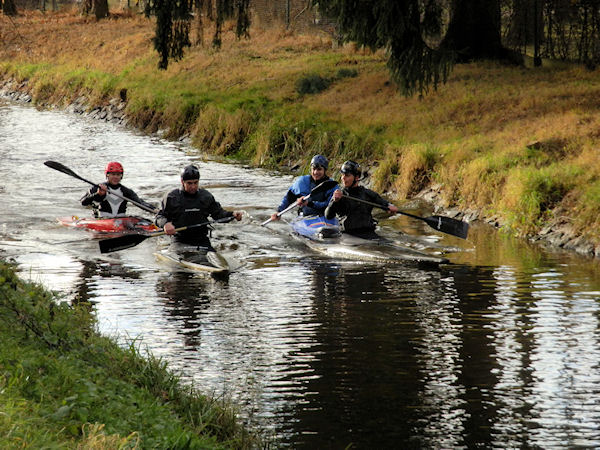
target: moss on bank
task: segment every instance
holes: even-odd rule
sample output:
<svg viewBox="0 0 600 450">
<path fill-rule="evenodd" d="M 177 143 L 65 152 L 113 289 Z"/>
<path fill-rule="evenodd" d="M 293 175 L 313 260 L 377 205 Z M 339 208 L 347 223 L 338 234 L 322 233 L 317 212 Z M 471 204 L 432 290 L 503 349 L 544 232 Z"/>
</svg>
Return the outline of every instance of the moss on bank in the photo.
<svg viewBox="0 0 600 450">
<path fill-rule="evenodd" d="M 229 158 L 243 159 L 259 166 L 284 168 L 300 163 L 305 168 L 313 153 L 325 153 L 335 166 L 349 158 L 374 166 L 372 182 L 397 200 L 407 199 L 428 186 L 437 189 L 439 205 L 472 212 L 476 217 L 501 216 L 509 229 L 522 234 L 534 234 L 553 221 L 566 216 L 577 233 L 600 245 L 600 202 L 597 194 L 600 177 L 600 76 L 575 66 L 528 68 L 482 63 L 456 66 L 446 85 L 422 98 L 403 98 L 389 82 L 384 55 L 348 46 L 332 50 L 330 39 L 317 35 L 297 35 L 285 31 L 253 29 L 251 40 L 236 41 L 229 33 L 220 52 L 196 46 L 190 49 L 183 60 L 160 72 L 156 68 L 157 57 L 150 46 L 154 23 L 141 17 L 122 16 L 95 23 L 67 13 L 51 14 L 26 13 L 15 20 L 23 41 L 18 45 L 13 41 L 0 44 L 0 77 L 26 81 L 37 105 L 65 105 L 84 94 L 91 106 L 107 103 L 112 98 L 126 98 L 129 123 L 148 132 L 163 131 L 167 137 L 188 136 L 199 150 Z"/>
<path fill-rule="evenodd" d="M 69 305 L 38 285 L 24 282 L 18 277 L 12 265 L 0 261 L 0 406 L 0 448 L 255 448 L 259 444 L 255 437 L 249 435 L 237 421 L 231 407 L 217 400 L 206 397 L 181 382 L 162 361 L 151 356 L 143 357 L 133 341 L 128 348 L 121 348 L 113 340 L 100 336 L 95 330 L 96 323 L 88 304 Z"/>
</svg>

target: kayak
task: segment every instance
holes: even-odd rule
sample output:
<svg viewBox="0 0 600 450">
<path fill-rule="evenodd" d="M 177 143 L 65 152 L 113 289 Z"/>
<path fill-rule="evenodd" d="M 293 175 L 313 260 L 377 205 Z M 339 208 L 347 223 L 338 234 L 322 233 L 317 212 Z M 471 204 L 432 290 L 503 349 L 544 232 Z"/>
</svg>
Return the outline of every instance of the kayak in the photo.
<svg viewBox="0 0 600 450">
<path fill-rule="evenodd" d="M 337 238 L 341 236 L 341 227 L 338 220 L 336 218 L 328 219 L 323 216 L 299 216 L 291 222 L 292 230 L 297 234 L 306 238 L 317 241 L 327 241 L 333 238 Z"/>
<path fill-rule="evenodd" d="M 127 216 L 111 218 L 81 218 L 77 216 L 70 216 L 68 217 L 61 217 L 57 218 L 58 222 L 63 225 L 72 227 L 85 229 L 96 232 L 103 233 L 131 233 L 152 232 L 160 230 L 153 222 L 147 219 L 135 216 Z"/>
<path fill-rule="evenodd" d="M 299 216 L 291 221 L 292 234 L 313 250 L 333 258 L 347 259 L 363 261 L 396 262 L 411 262 L 437 264 L 443 264 L 449 261 L 445 258 L 431 255 L 396 243 L 385 238 L 375 239 L 366 239 L 342 233 L 340 225 L 337 219 L 327 219 L 321 216 Z"/>
<path fill-rule="evenodd" d="M 191 252 L 177 253 L 169 249 L 165 249 L 154 253 L 155 257 L 159 260 L 168 263 L 173 266 L 197 272 L 201 272 L 215 274 L 227 274 L 231 269 L 227 260 L 217 252 L 213 251 L 203 252 Z"/>
</svg>

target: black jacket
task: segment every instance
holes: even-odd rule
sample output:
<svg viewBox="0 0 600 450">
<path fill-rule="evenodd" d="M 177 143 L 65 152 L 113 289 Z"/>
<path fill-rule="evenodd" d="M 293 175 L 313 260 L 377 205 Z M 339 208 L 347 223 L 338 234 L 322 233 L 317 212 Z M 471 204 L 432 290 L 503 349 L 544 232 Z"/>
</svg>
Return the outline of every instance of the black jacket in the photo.
<svg viewBox="0 0 600 450">
<path fill-rule="evenodd" d="M 126 212 L 127 202 L 115 196 L 97 194 L 98 186 L 92 186 L 88 192 L 80 199 L 83 206 L 93 205 L 96 215 L 103 217 L 112 217 L 118 215 L 124 215 Z M 108 189 L 123 197 L 127 198 L 150 208 L 154 209 L 154 206 L 140 199 L 133 190 L 126 187 L 121 184 L 113 185 L 107 183 Z"/>
<path fill-rule="evenodd" d="M 325 211 L 325 217 L 331 219 L 338 215 L 344 232 L 351 233 L 358 233 L 367 232 L 375 230 L 377 223 L 373 218 L 371 212 L 374 207 L 360 202 L 354 201 L 348 198 L 343 197 L 336 202 L 332 198 Z M 387 208 L 389 203 L 375 192 L 361 186 L 342 189 L 343 194 L 374 203 L 380 204 L 382 207 Z"/>
<path fill-rule="evenodd" d="M 214 198 L 212 194 L 206 190 L 200 189 L 194 194 L 188 194 L 182 189 L 175 189 L 167 194 L 164 198 L 161 204 L 161 208 L 156 217 L 155 221 L 156 225 L 162 228 L 167 222 L 171 222 L 176 228 L 193 225 L 208 221 L 209 216 L 215 220 L 233 216 L 233 212 L 224 210 L 221 206 Z M 208 232 L 208 225 L 178 232 L 174 237 L 177 242 L 193 245 L 205 245 Z"/>
</svg>

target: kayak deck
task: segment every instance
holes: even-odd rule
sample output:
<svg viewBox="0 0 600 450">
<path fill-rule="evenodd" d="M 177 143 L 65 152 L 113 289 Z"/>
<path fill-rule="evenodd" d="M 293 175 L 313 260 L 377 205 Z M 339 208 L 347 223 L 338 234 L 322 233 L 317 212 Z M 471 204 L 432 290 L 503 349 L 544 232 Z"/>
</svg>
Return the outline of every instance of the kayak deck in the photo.
<svg viewBox="0 0 600 450">
<path fill-rule="evenodd" d="M 450 262 L 446 258 L 425 253 L 396 243 L 383 238 L 374 240 L 362 238 L 339 232 L 334 234 L 333 229 L 337 226 L 339 230 L 339 224 L 323 217 L 312 216 L 305 218 L 299 217 L 291 222 L 293 234 L 311 249 L 330 257 L 337 258 L 362 261 L 391 262 L 410 262 L 434 264 L 442 264 Z M 325 234 L 321 232 L 327 230 Z"/>
<path fill-rule="evenodd" d="M 130 233 L 151 232 L 159 230 L 157 226 L 150 220 L 136 216 L 128 216 L 109 218 L 81 218 L 75 215 L 66 217 L 58 217 L 57 220 L 62 225 L 71 227 L 80 228 L 99 233 Z"/>
<path fill-rule="evenodd" d="M 159 251 L 155 252 L 154 256 L 160 261 L 166 262 L 174 266 L 189 270 L 196 272 L 201 272 L 217 274 L 228 273 L 231 269 L 226 259 L 216 251 L 201 252 L 187 252 L 180 254 L 168 249 Z"/>
</svg>

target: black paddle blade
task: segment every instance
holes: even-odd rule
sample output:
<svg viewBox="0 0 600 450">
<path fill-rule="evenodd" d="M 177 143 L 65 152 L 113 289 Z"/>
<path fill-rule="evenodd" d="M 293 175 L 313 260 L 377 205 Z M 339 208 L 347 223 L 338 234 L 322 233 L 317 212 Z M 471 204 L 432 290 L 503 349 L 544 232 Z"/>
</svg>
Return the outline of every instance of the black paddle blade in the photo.
<svg viewBox="0 0 600 450">
<path fill-rule="evenodd" d="M 69 175 L 73 176 L 77 176 L 72 170 L 60 163 L 55 161 L 45 161 L 44 164 L 45 165 L 51 168 Z"/>
<path fill-rule="evenodd" d="M 444 233 L 456 236 L 460 238 L 466 239 L 467 238 L 469 226 L 468 223 L 455 219 L 443 216 L 436 215 L 424 218 L 423 219 L 428 225 L 437 230 Z"/>
<path fill-rule="evenodd" d="M 152 236 L 150 235 L 134 234 L 112 238 L 104 239 L 99 241 L 100 253 L 108 253 L 125 249 L 133 247 L 137 245 Z"/>
</svg>

